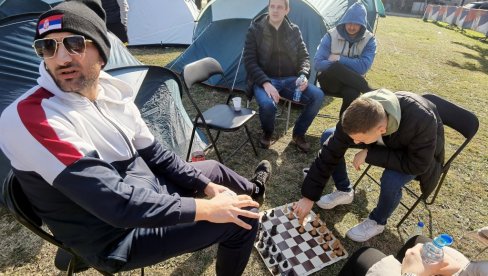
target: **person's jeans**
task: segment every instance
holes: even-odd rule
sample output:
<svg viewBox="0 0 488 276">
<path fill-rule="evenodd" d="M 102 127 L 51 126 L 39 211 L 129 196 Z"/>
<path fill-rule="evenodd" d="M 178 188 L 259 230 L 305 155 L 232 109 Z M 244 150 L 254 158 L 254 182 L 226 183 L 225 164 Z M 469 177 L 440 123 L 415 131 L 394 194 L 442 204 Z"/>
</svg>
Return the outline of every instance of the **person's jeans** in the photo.
<svg viewBox="0 0 488 276">
<path fill-rule="evenodd" d="M 376 221 L 379 225 L 385 225 L 388 219 L 399 204 L 402 196 L 402 188 L 409 182 L 415 178 L 415 175 L 411 175 L 396 171 L 395 170 L 385 169 L 380 180 L 380 196 L 377 205 L 370 214 L 369 218 Z M 340 191 L 350 191 L 351 187 L 347 172 L 344 158 L 343 157 L 332 174 L 332 177 L 335 183 L 336 189 Z M 336 127 L 330 128 L 323 132 L 321 139 L 321 146 L 334 132 Z"/>
<path fill-rule="evenodd" d="M 300 103 L 305 104 L 303 110 L 297 119 L 294 126 L 293 135 L 302 136 L 306 133 L 313 120 L 318 113 L 323 103 L 324 95 L 322 91 L 317 87 L 309 83 L 307 89 L 302 92 Z M 259 114 L 262 128 L 265 134 L 272 134 L 275 127 L 275 118 L 277 110 L 277 105 L 268 95 L 262 86 L 253 85 L 254 95 L 259 106 Z M 296 87 L 295 83 L 297 78 L 293 76 L 274 79 L 271 79 L 271 84 L 279 91 L 280 96 L 291 100 Z"/>
</svg>

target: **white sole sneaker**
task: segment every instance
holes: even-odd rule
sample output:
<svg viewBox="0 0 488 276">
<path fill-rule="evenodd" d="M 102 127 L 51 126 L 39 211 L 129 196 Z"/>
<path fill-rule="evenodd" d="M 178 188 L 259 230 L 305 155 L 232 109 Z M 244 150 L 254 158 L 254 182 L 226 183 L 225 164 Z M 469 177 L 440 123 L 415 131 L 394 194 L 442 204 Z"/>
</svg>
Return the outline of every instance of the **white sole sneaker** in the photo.
<svg viewBox="0 0 488 276">
<path fill-rule="evenodd" d="M 321 208 L 326 210 L 331 209 L 339 205 L 343 205 L 350 204 L 353 202 L 354 198 L 354 190 L 350 189 L 352 190 L 349 192 L 335 191 L 332 193 L 322 196 L 319 201 L 316 202 L 317 206 Z"/>
</svg>

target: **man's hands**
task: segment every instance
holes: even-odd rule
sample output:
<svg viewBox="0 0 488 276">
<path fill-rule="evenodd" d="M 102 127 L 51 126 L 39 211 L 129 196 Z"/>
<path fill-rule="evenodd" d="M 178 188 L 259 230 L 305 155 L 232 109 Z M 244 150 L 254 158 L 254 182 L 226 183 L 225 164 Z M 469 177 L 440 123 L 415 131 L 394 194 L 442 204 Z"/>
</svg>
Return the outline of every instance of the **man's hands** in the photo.
<svg viewBox="0 0 488 276">
<path fill-rule="evenodd" d="M 330 54 L 328 58 L 328 61 L 333 62 L 339 61 L 340 59 L 340 55 L 336 54 Z"/>
<path fill-rule="evenodd" d="M 363 149 L 357 153 L 356 154 L 354 157 L 353 161 L 353 165 L 355 169 L 359 171 L 361 169 L 361 165 L 365 163 L 365 158 L 366 160 L 368 150 L 367 149 Z"/>
<path fill-rule="evenodd" d="M 300 91 L 302 91 L 302 92 L 307 89 L 308 85 L 308 79 L 305 77 L 304 77 L 302 82 L 300 86 L 299 87 Z"/>
<path fill-rule="evenodd" d="M 228 193 L 235 196 L 236 194 L 236 193 L 224 186 L 216 184 L 212 182 L 209 182 L 204 190 L 205 195 L 206 195 L 211 198 L 212 198 L 221 193 Z"/>
<path fill-rule="evenodd" d="M 303 224 L 303 222 L 305 218 L 310 212 L 313 206 L 314 202 L 306 197 L 302 197 L 299 201 L 294 204 L 293 208 L 293 212 L 298 216 L 299 224 Z"/>
<path fill-rule="evenodd" d="M 407 250 L 404 258 L 402 262 L 402 273 L 414 273 L 419 276 L 442 275 L 451 275 L 457 272 L 461 268 L 459 263 L 447 254 L 444 254 L 444 259 L 440 262 L 431 264 L 427 264 L 423 262 L 421 256 L 421 252 L 423 244 L 419 244 Z"/>
<path fill-rule="evenodd" d="M 270 98 L 272 98 L 275 103 L 278 103 L 280 98 L 279 92 L 277 90 L 270 82 L 267 82 L 263 84 L 263 87 L 266 92 Z"/>
<path fill-rule="evenodd" d="M 227 192 L 218 192 L 214 197 L 209 200 L 205 199 L 195 199 L 196 205 L 196 210 L 195 221 L 200 221 L 204 220 L 215 223 L 234 223 L 246 229 L 250 230 L 253 227 L 241 220 L 238 216 L 242 216 L 255 219 L 259 219 L 259 214 L 250 211 L 244 210 L 241 208 L 250 207 L 254 207 L 258 208 L 259 206 L 258 202 L 253 201 L 251 197 L 247 195 L 233 195 Z M 221 186 L 216 184 L 214 185 Z"/>
</svg>

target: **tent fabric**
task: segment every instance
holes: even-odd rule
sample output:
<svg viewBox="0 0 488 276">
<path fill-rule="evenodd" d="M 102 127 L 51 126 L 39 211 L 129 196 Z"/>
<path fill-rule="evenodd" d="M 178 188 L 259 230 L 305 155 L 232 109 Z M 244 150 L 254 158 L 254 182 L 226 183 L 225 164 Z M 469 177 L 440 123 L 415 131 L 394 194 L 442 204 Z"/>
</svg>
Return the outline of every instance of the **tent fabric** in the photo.
<svg viewBox="0 0 488 276">
<path fill-rule="evenodd" d="M 40 13 L 48 10 L 52 7 L 47 3 L 40 0 L 0 0 L 0 19 L 10 16 L 28 13 Z"/>
<path fill-rule="evenodd" d="M 172 150 L 180 157 L 185 158 L 189 144 L 189 140 L 192 130 L 192 123 L 183 106 L 181 95 L 183 87 L 179 78 L 171 71 L 162 67 L 142 65 L 116 68 L 106 71 L 111 75 L 127 82 L 136 91 L 138 91 L 134 102 L 139 107 L 142 117 L 149 127 L 156 139 L 165 147 Z M 197 150 L 201 150 L 206 147 L 206 143 L 202 142 L 197 134 L 193 147 Z"/>
<path fill-rule="evenodd" d="M 37 84 L 37 79 L 39 75 L 38 68 L 41 59 L 36 56 L 31 46 L 35 33 L 36 23 L 40 13 L 30 13 L 3 18 L 0 22 L 0 63 L 0 113 L 13 101 L 29 89 Z M 109 37 L 112 44 L 112 51 L 105 69 L 141 64 L 137 59 L 132 56 L 116 36 L 110 33 Z M 10 168 L 9 160 L 0 152 L 0 182 L 7 174 Z"/>
<path fill-rule="evenodd" d="M 199 12 L 193 0 L 129 0 L 128 29 L 129 43 L 130 47 L 136 45 L 173 44 L 187 45 L 191 44 L 195 22 Z"/>
<path fill-rule="evenodd" d="M 246 87 L 246 73 L 242 61 L 242 52 L 247 30 L 253 18 L 267 11 L 268 1 L 258 0 L 249 0 L 245 1 L 235 0 L 214 0 L 209 2 L 198 18 L 193 37 L 193 43 L 174 61 L 167 66 L 176 72 L 181 73 L 185 65 L 194 61 L 208 56 L 214 58 L 220 62 L 224 70 L 224 78 L 230 81 L 229 85 L 238 90 L 245 91 Z M 334 27 L 349 6 L 356 2 L 356 0 L 295 0 L 290 2 L 290 12 L 288 16 L 292 22 L 299 26 L 310 56 L 312 66 L 314 54 L 321 39 L 328 29 Z M 381 0 L 362 0 L 368 11 L 368 26 L 370 30 L 374 29 L 377 15 L 384 16 L 384 9 Z M 212 86 L 228 87 L 221 77 L 215 76 L 205 83 Z M 315 71 L 312 67 L 310 81 L 315 82 Z"/>
</svg>

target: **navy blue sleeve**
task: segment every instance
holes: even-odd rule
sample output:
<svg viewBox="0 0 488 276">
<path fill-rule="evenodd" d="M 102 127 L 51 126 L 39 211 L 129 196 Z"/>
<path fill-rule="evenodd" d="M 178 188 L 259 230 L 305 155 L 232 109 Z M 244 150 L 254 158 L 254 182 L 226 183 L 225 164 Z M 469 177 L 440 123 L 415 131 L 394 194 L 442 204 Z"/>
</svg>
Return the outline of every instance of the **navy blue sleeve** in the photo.
<svg viewBox="0 0 488 276">
<path fill-rule="evenodd" d="M 162 175 L 168 180 L 187 189 L 194 189 L 202 192 L 210 180 L 198 170 L 182 159 L 172 151 L 164 148 L 159 142 L 155 141 L 152 145 L 146 148 L 139 150 L 138 151 L 140 155 L 155 174 Z"/>
<path fill-rule="evenodd" d="M 122 228 L 143 227 L 156 227 L 191 222 L 195 220 L 196 204 L 194 198 L 185 198 L 175 194 L 171 195 L 159 193 L 150 186 L 154 187 L 160 183 L 147 183 L 150 179 L 142 178 L 123 179 L 113 166 L 100 159 L 88 157 L 84 157 L 66 168 L 53 182 L 53 186 L 77 204 L 98 218 L 113 226 Z M 144 181 L 149 185 L 137 185 L 137 181 Z"/>
</svg>

